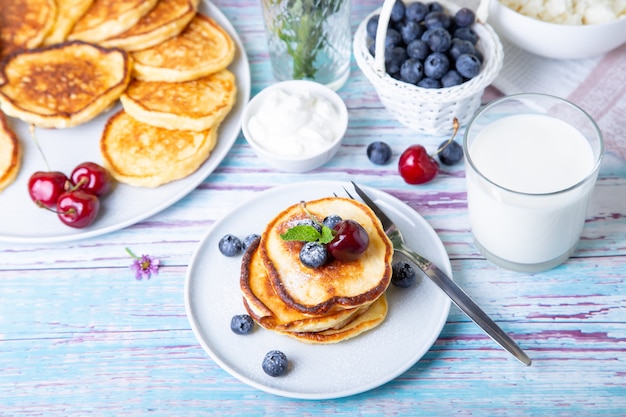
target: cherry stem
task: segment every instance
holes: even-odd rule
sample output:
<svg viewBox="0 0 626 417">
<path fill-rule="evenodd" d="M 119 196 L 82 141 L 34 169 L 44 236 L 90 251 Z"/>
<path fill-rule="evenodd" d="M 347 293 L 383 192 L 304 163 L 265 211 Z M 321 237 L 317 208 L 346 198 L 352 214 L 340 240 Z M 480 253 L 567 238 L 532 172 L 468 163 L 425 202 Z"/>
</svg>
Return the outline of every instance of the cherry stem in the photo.
<svg viewBox="0 0 626 417">
<path fill-rule="evenodd" d="M 68 214 L 73 214 L 77 211 L 73 208 L 70 208 L 64 211 L 57 211 L 50 208 L 44 205 L 40 200 L 36 200 L 35 202 L 38 207 L 54 213 L 67 215 Z"/>
<path fill-rule="evenodd" d="M 87 182 L 88 182 L 88 178 L 82 177 L 76 185 L 72 184 L 70 180 L 67 180 L 64 185 L 65 190 L 70 192 L 75 191 L 78 189 Z"/>
<path fill-rule="evenodd" d="M 30 123 L 29 127 L 29 131 L 43 160 L 47 168 L 47 171 L 51 171 L 50 166 L 42 150 L 35 133 L 35 125 Z"/>
<path fill-rule="evenodd" d="M 323 223 L 318 220 L 316 216 L 315 216 L 310 212 L 306 206 L 306 202 L 301 200 L 300 204 L 303 210 L 311 219 L 314 222 L 321 227 L 325 227 Z M 333 236 L 336 235 L 336 231 L 332 229 L 330 229 Z"/>
<path fill-rule="evenodd" d="M 454 139 L 459 129 L 459 123 L 457 118 L 455 117 L 453 120 L 453 132 L 451 136 L 448 140 L 444 145 L 444 146 L 439 147 L 437 151 L 432 155 L 431 156 L 433 157 L 437 155 L 445 149 Z"/>
</svg>

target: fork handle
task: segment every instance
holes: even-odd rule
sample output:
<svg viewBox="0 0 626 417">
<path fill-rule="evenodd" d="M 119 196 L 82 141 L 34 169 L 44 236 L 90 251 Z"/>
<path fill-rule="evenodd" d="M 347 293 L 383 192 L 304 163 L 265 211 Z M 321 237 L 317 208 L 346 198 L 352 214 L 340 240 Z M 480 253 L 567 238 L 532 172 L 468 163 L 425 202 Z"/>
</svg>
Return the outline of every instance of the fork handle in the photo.
<svg viewBox="0 0 626 417">
<path fill-rule="evenodd" d="M 473 321 L 482 329 L 498 344 L 522 363 L 527 366 L 531 365 L 532 361 L 507 333 L 502 330 L 472 299 L 469 295 L 439 268 L 429 260 L 416 253 L 404 245 L 394 245 L 396 251 L 403 255 L 408 260 L 416 266 L 436 284 L 454 303 L 458 307 Z"/>
</svg>

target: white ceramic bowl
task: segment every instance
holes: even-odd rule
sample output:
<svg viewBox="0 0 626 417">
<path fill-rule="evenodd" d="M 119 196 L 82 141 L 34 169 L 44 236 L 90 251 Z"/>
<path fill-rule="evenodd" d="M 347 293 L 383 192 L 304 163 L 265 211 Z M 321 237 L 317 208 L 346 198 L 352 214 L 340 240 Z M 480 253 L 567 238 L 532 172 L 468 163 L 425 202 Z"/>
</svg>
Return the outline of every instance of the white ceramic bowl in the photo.
<svg viewBox="0 0 626 417">
<path fill-rule="evenodd" d="M 258 156 L 269 165 L 280 171 L 298 173 L 309 171 L 322 166 L 335 156 L 340 146 L 348 124 L 348 113 L 346 105 L 340 96 L 333 90 L 319 83 L 305 80 L 290 80 L 276 83 L 264 89 L 251 99 L 244 110 L 242 120 L 242 130 L 245 138 Z M 298 93 L 310 92 L 314 96 L 322 98 L 331 103 L 336 111 L 336 118 L 332 118 L 337 125 L 337 135 L 323 148 L 318 150 L 314 153 L 298 156 L 285 156 L 272 152 L 256 139 L 249 128 L 250 119 L 256 115 L 272 92 L 281 90 L 290 95 Z M 280 140 L 289 141 L 290 139 L 287 135 Z M 288 115 L 275 115 L 279 117 L 288 117 Z"/>
<path fill-rule="evenodd" d="M 540 56 L 557 59 L 580 59 L 593 57 L 609 52 L 626 42 L 626 17 L 609 23 L 588 25 L 574 25 L 550 23 L 526 16 L 503 5 L 497 0 L 491 0 L 489 11 L 488 21 L 494 28 L 498 34 L 520 48 Z"/>
</svg>

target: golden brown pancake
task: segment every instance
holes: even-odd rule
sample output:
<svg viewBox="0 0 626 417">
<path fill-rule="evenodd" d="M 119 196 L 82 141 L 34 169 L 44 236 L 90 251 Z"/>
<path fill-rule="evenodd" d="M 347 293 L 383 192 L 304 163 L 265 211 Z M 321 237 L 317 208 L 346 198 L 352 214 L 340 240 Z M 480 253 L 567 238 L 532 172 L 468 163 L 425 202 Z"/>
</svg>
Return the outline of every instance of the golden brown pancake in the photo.
<svg viewBox="0 0 626 417">
<path fill-rule="evenodd" d="M 141 81 L 134 79 L 121 97 L 125 111 L 134 118 L 148 124 L 169 129 L 203 131 L 221 122 L 231 110 L 236 101 L 237 89 L 235 76 L 227 69 L 195 80 L 177 83 Z"/>
<path fill-rule="evenodd" d="M 55 21 L 57 10 L 56 4 L 54 0 L 0 0 L 0 57 L 5 56 L 15 51 L 33 48 L 40 46 L 43 40 L 53 26 Z"/>
<path fill-rule="evenodd" d="M 218 126 L 201 132 L 165 129 L 153 126 L 137 121 L 122 110 L 112 116 L 107 122 L 101 137 L 100 148 L 104 164 L 114 178 L 120 182 L 135 186 L 148 187 L 154 187 L 186 177 L 196 171 L 209 156 L 216 143 Z"/>
<path fill-rule="evenodd" d="M 57 12 L 54 24 L 51 30 L 43 41 L 44 46 L 50 45 L 63 42 L 67 39 L 67 36 L 72 29 L 74 25 L 84 14 L 90 7 L 94 0 L 56 0 L 57 6 Z"/>
<path fill-rule="evenodd" d="M 137 23 L 144 16 L 155 7 L 157 0 L 94 0 L 90 7 L 76 23 L 68 35 L 68 40 L 79 40 L 96 43 L 108 38 L 118 35 L 128 30 Z"/>
<path fill-rule="evenodd" d="M 262 235 L 260 251 L 262 259 L 276 293 L 288 306 L 304 313 L 318 315 L 343 309 L 356 307 L 371 303 L 385 292 L 390 283 L 393 248 L 378 219 L 368 206 L 351 199 L 335 197 L 330 197 L 306 202 L 306 210 L 320 221 L 329 215 L 335 214 L 345 219 L 351 219 L 358 222 L 367 231 L 369 238 L 369 246 L 360 258 L 352 262 L 335 260 L 316 268 L 310 268 L 303 265 L 299 258 L 299 252 L 304 243 L 299 241 L 285 241 L 280 236 L 300 221 L 310 217 L 300 203 L 292 205 L 270 221 Z"/>
<path fill-rule="evenodd" d="M 368 307 L 366 311 L 344 326 L 337 329 L 330 329 L 319 332 L 280 332 L 283 334 L 306 343 L 317 344 L 328 344 L 341 342 L 355 337 L 365 332 L 374 328 L 382 323 L 386 317 L 388 310 L 387 295 L 383 294 Z"/>
<path fill-rule="evenodd" d="M 91 44 L 76 41 L 25 51 L 8 56 L 0 64 L 0 78 L 6 81 L 0 87 L 0 103 L 5 113 L 37 126 L 44 127 L 64 128 L 78 125 L 91 119 L 109 107 L 119 97 L 129 84 L 132 66 L 132 62 L 125 51 L 117 49 L 107 49 Z"/>
<path fill-rule="evenodd" d="M 0 192 L 14 181 L 19 171 L 21 163 L 21 146 L 16 135 L 7 124 L 7 123 L 4 113 L 0 110 Z"/>
<path fill-rule="evenodd" d="M 128 51 L 132 51 L 149 48 L 181 33 L 196 14 L 198 4 L 198 0 L 159 0 L 156 6 L 137 23 L 128 30 L 118 35 L 102 40 L 99 44 L 109 47 L 118 47 Z"/>
<path fill-rule="evenodd" d="M 132 57 L 135 63 L 133 75 L 140 80 L 149 81 L 181 82 L 196 79 L 219 71 L 228 67 L 234 58 L 236 46 L 229 34 L 218 24 L 212 19 L 198 12 L 185 29 L 178 35 L 150 48 L 132 52 Z"/>
<path fill-rule="evenodd" d="M 317 332 L 335 328 L 341 328 L 351 321 L 357 315 L 368 309 L 369 305 L 347 309 L 319 316 L 305 314 L 286 305 L 275 293 L 258 251 L 259 238 L 249 246 L 243 257 L 240 284 L 244 299 L 244 305 L 249 314 L 258 324 L 267 329 L 277 331 L 302 332 Z"/>
</svg>

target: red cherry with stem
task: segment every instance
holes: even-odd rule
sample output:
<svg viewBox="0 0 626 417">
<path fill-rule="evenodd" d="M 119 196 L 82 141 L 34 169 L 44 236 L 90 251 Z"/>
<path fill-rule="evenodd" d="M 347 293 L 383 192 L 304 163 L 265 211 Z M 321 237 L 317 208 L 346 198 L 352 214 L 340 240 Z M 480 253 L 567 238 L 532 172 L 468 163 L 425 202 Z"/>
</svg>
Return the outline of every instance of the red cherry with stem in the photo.
<svg viewBox="0 0 626 417">
<path fill-rule="evenodd" d="M 70 178 L 75 187 L 96 195 L 97 196 L 101 196 L 109 192 L 112 187 L 112 179 L 110 173 L 103 167 L 93 162 L 85 162 L 78 165 L 71 173 Z"/>
<path fill-rule="evenodd" d="M 78 189 L 67 191 L 60 196 L 57 202 L 57 214 L 60 220 L 67 225 L 76 228 L 82 228 L 90 225 L 95 219 L 99 211 L 100 205 L 99 198 L 93 194 L 83 190 Z"/>
<path fill-rule="evenodd" d="M 411 184 L 420 184 L 425 183 L 435 178 L 439 171 L 439 164 L 430 156 L 422 145 L 412 145 L 405 150 L 401 155 L 399 161 L 399 170 L 400 174 L 406 183 Z"/>
<path fill-rule="evenodd" d="M 65 185 L 68 180 L 67 176 L 63 172 L 53 171 L 47 172 L 39 171 L 31 175 L 29 179 L 28 186 L 29 195 L 34 202 L 45 207 L 50 208 L 56 207 L 59 196 L 65 192 Z"/>
<path fill-rule="evenodd" d="M 342 261 L 353 261 L 359 259 L 366 250 L 369 245 L 369 235 L 362 225 L 353 220 L 349 219 L 340 221 L 333 229 L 337 232 L 334 238 L 327 246 L 327 249 L 334 259 Z"/>
</svg>

